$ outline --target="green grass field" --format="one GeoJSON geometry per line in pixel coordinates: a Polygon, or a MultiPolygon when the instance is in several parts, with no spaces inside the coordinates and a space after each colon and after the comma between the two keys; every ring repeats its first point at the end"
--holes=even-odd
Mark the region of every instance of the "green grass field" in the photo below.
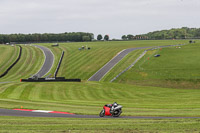
{"type": "MultiPolygon", "coordinates": [[[[189,41],[181,40],[173,40],[169,41],[135,41],[105,42],[97,42],[77,43],[62,43],[60,44],[60,48],[65,51],[65,55],[60,69],[58,73],[58,76],[64,76],[67,78],[80,78],[83,80],[87,80],[95,73],[118,53],[124,49],[138,47],[154,46],[169,45],[184,43],[186,43],[189,41]],[[77,49],[83,47],[81,46],[86,46],[91,48],[91,50],[82,50],[80,51],[77,49]]],[[[138,52],[136,56],[140,54],[140,52],[138,52]]],[[[60,55],[60,53],[56,55],[60,55]]],[[[134,56],[132,60],[134,60],[134,56]]]]}
{"type": "Polygon", "coordinates": [[[194,88],[199,88],[199,83],[200,75],[199,66],[200,64],[198,60],[200,60],[200,52],[199,54],[200,47],[200,43],[194,43],[196,44],[191,44],[179,47],[175,47],[163,48],[162,50],[158,49],[150,51],[148,51],[146,55],[131,69],[119,77],[116,82],[132,84],[158,86],[167,87],[171,87],[178,88],[185,88],[189,89],[194,88]],[[155,54],[159,54],[162,56],[158,57],[154,57],[155,54]],[[178,86],[179,83],[179,87],[178,86]]]}
{"type": "MultiPolygon", "coordinates": [[[[180,48],[171,47],[150,51],[132,68],[121,76],[113,83],[108,83],[111,79],[134,62],[134,61],[144,50],[139,50],[132,52],[128,55],[118,64],[99,82],[89,82],[86,80],[97,71],[120,51],[127,48],[153,46],[180,44],[188,43],[188,40],[170,40],[166,41],[137,41],[103,42],[71,43],[61,43],[59,47],[51,47],[51,44],[40,44],[51,49],[55,57],[53,69],[46,75],[54,73],[62,51],[64,50],[65,54],[58,76],[64,76],[67,78],[81,78],[83,81],[79,83],[20,83],[19,78],[26,78],[38,71],[43,64],[44,58],[42,51],[32,46],[23,46],[22,58],[6,77],[0,79],[0,82],[5,81],[16,81],[11,83],[6,83],[0,84],[0,108],[14,109],[22,106],[26,109],[52,110],[57,111],[64,111],[79,114],[98,115],[104,104],[117,102],[123,105],[123,111],[122,115],[127,116],[179,116],[200,117],[199,77],[198,65],[199,67],[199,41],[195,44],[187,45],[180,48]],[[79,51],[78,48],[86,45],[92,49],[79,51]],[[156,54],[162,54],[157,58],[152,56],[156,54]]],[[[60,118],[41,118],[9,117],[0,116],[0,132],[92,132],[196,132],[200,130],[199,119],[106,119],[82,119],[60,118]]]]}
{"type": "Polygon", "coordinates": [[[6,45],[0,45],[0,58],[1,56],[0,61],[0,75],[5,72],[8,68],[17,58],[19,54],[19,47],[15,46],[13,47],[9,45],[10,46],[6,45]]]}
{"type": "Polygon", "coordinates": [[[157,119],[153,120],[149,119],[98,119],[78,119],[70,118],[72,119],[66,118],[32,118],[14,117],[16,118],[10,117],[0,117],[0,131],[8,133],[12,132],[16,133],[17,132],[23,133],[38,132],[45,132],[45,133],[49,132],[53,133],[58,132],[87,132],[85,133],[91,132],[100,133],[104,132],[106,133],[110,133],[117,132],[115,133],[124,132],[122,133],[133,132],[198,132],[200,129],[200,123],[198,119],[157,119]]]}
{"type": "Polygon", "coordinates": [[[6,76],[0,79],[0,82],[7,81],[17,81],[19,82],[21,78],[27,78],[34,74],[38,72],[43,64],[44,60],[44,56],[41,50],[33,46],[25,45],[21,45],[22,47],[22,53],[21,58],[17,64],[10,70],[6,76]]]}
{"type": "Polygon", "coordinates": [[[123,113],[122,115],[129,116],[200,116],[200,106],[199,89],[175,89],[155,87],[144,87],[131,85],[111,83],[85,82],[81,83],[19,83],[15,83],[5,84],[1,85],[0,90],[0,108],[19,108],[23,105],[23,108],[32,109],[46,110],[65,111],[78,114],[98,115],[104,104],[109,103],[116,101],[124,106],[123,113]]]}

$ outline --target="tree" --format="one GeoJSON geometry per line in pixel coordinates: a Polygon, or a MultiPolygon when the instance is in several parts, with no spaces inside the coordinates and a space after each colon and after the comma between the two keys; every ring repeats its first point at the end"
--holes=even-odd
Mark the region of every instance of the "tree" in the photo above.
{"type": "Polygon", "coordinates": [[[3,37],[0,33],[0,44],[4,43],[3,42],[3,37]]]}
{"type": "Polygon", "coordinates": [[[90,41],[90,37],[88,36],[83,36],[82,39],[84,41],[90,41]]]}
{"type": "Polygon", "coordinates": [[[121,38],[123,39],[121,40],[127,40],[127,36],[125,35],[124,34],[121,38]]]}
{"type": "Polygon", "coordinates": [[[97,41],[98,39],[99,41],[103,38],[101,34],[100,33],[97,37],[97,41]]]}
{"type": "Polygon", "coordinates": [[[104,40],[108,41],[109,39],[109,35],[105,35],[104,38],[104,40]]]}
{"type": "Polygon", "coordinates": [[[128,35],[127,36],[128,40],[133,40],[133,38],[134,36],[130,34],[128,35]]]}
{"type": "Polygon", "coordinates": [[[0,43],[18,42],[47,42],[64,41],[71,41],[75,42],[90,41],[94,38],[94,34],[93,33],[77,32],[66,33],[68,32],[64,33],[60,33],[58,34],[52,33],[46,33],[42,34],[38,33],[30,34],[0,34],[0,43]]]}

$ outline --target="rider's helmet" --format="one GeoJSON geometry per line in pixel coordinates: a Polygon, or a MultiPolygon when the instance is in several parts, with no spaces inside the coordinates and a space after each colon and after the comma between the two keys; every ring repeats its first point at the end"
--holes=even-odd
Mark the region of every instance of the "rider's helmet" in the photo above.
{"type": "Polygon", "coordinates": [[[114,102],[113,105],[115,107],[117,107],[118,104],[116,103],[118,102],[114,102]]]}

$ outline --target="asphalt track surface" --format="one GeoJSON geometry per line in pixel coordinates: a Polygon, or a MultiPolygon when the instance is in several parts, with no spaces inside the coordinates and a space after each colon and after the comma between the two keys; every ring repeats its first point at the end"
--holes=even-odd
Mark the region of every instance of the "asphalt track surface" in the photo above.
{"type": "Polygon", "coordinates": [[[112,117],[110,116],[100,117],[97,115],[79,115],[63,114],[54,114],[48,113],[34,112],[24,111],[14,110],[4,109],[0,109],[0,116],[9,116],[26,117],[44,117],[61,118],[106,118],[123,119],[200,119],[200,117],[154,117],[148,116],[150,117],[136,116],[123,116],[123,115],[119,117],[112,117]]]}
{"type": "Polygon", "coordinates": [[[132,48],[126,49],[122,51],[112,59],[106,64],[98,71],[91,77],[87,80],[89,81],[100,81],[113,67],[126,56],[126,55],[135,50],[143,49],[147,48],[151,48],[149,47],[139,47],[137,48],[132,48]]]}
{"type": "Polygon", "coordinates": [[[47,48],[42,46],[36,45],[35,46],[39,48],[43,51],[43,52],[45,56],[45,60],[43,65],[41,69],[35,74],[33,75],[38,75],[38,77],[42,77],[50,71],[53,65],[54,61],[54,56],[52,52],[47,48]]]}

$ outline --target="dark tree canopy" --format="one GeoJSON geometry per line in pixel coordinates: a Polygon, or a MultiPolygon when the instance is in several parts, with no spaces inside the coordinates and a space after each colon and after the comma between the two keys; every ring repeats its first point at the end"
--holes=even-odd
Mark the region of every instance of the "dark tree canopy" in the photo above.
{"type": "MultiPolygon", "coordinates": [[[[200,38],[200,28],[191,28],[184,27],[175,29],[174,28],[169,30],[165,30],[150,32],[146,34],[136,35],[135,36],[128,34],[130,35],[127,35],[128,40],[145,40],[150,39],[154,40],[167,39],[191,39],[200,38]]],[[[121,36],[124,37],[126,35],[121,36]]],[[[123,38],[121,39],[125,40],[123,38]]]]}
{"type": "Polygon", "coordinates": [[[102,40],[102,38],[103,38],[101,34],[100,33],[97,37],[97,40],[102,40]]]}
{"type": "Polygon", "coordinates": [[[130,34],[128,35],[127,36],[128,41],[129,40],[133,40],[133,38],[134,36],[130,34]]]}
{"type": "Polygon", "coordinates": [[[67,33],[67,32],[65,33],[61,33],[57,34],[51,33],[38,34],[40,33],[28,34],[0,34],[0,43],[7,43],[14,42],[18,43],[27,42],[51,42],[64,41],[62,42],[69,41],[74,42],[91,41],[93,38],[93,33],[75,32],[67,33]]]}
{"type": "Polygon", "coordinates": [[[127,40],[127,36],[125,35],[123,35],[122,38],[122,40],[127,40]]]}
{"type": "Polygon", "coordinates": [[[82,39],[84,41],[91,41],[91,38],[88,36],[83,36],[82,39]]]}
{"type": "Polygon", "coordinates": [[[109,35],[105,35],[104,38],[104,40],[108,41],[109,39],[109,35]]]}

